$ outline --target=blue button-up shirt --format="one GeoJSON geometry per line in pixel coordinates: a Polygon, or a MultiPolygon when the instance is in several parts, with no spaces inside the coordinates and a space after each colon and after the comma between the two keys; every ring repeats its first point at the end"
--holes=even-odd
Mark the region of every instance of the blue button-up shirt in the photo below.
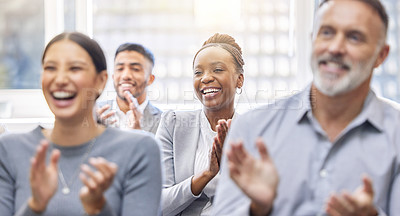
{"type": "MultiPolygon", "coordinates": [[[[310,96],[311,87],[295,95],[249,112],[239,117],[233,124],[227,140],[243,140],[246,148],[252,155],[259,156],[255,143],[256,137],[262,137],[277,168],[280,178],[277,196],[274,203],[271,215],[288,216],[299,216],[324,215],[325,204],[331,193],[346,190],[351,193],[362,184],[361,178],[363,174],[367,174],[372,180],[375,193],[374,202],[381,215],[400,215],[400,113],[398,105],[377,97],[372,90],[368,94],[361,113],[340,133],[334,142],[330,142],[327,135],[313,115],[311,107],[310,96]]],[[[224,155],[220,183],[217,188],[214,210],[214,215],[248,215],[250,201],[233,182],[229,177],[229,171],[226,158],[224,155]]],[[[226,143],[224,152],[230,147],[226,143]]]]}

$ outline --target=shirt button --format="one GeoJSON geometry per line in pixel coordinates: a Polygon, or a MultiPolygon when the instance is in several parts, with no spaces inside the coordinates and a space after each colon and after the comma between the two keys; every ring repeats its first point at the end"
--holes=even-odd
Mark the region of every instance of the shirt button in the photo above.
{"type": "Polygon", "coordinates": [[[321,178],[325,178],[327,175],[328,174],[326,170],[324,169],[323,168],[320,172],[320,176],[321,178]]]}

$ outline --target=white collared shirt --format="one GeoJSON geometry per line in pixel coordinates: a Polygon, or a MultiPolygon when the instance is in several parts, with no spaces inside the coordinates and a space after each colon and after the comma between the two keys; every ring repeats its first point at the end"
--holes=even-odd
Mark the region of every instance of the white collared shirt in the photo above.
{"type": "MultiPolygon", "coordinates": [[[[130,128],[129,125],[129,116],[132,115],[132,110],[129,110],[129,111],[125,113],[119,108],[116,98],[114,98],[112,105],[111,110],[115,111],[115,116],[113,117],[117,120],[116,121],[112,126],[124,129],[130,128]]],[[[144,110],[149,102],[148,98],[146,97],[145,101],[138,106],[137,109],[143,116],[144,110]]],[[[142,118],[140,122],[142,126],[142,118]]]]}

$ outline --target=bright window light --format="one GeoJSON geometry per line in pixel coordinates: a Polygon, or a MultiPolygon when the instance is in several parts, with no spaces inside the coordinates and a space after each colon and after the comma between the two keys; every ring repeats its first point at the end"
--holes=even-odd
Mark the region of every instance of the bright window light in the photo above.
{"type": "Polygon", "coordinates": [[[216,27],[226,25],[233,25],[240,21],[241,7],[241,0],[195,0],[195,14],[196,24],[200,27],[216,27]]]}

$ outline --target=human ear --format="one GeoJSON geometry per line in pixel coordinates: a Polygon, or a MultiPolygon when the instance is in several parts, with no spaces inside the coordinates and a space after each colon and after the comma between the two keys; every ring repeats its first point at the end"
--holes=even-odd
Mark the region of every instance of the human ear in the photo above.
{"type": "Polygon", "coordinates": [[[381,49],[377,58],[374,65],[374,68],[376,68],[382,64],[387,57],[389,53],[390,49],[390,46],[387,44],[385,44],[381,49]]]}
{"type": "Polygon", "coordinates": [[[148,79],[147,86],[151,85],[154,81],[155,80],[155,76],[152,74],[151,73],[148,79]]]}
{"type": "Polygon", "coordinates": [[[244,80],[244,76],[241,72],[241,74],[239,74],[237,81],[236,88],[241,88],[243,85],[244,80]]]}
{"type": "Polygon", "coordinates": [[[108,74],[106,70],[101,71],[98,75],[97,73],[96,84],[96,88],[98,91],[99,95],[101,94],[104,89],[107,82],[108,76],[108,74]]]}

